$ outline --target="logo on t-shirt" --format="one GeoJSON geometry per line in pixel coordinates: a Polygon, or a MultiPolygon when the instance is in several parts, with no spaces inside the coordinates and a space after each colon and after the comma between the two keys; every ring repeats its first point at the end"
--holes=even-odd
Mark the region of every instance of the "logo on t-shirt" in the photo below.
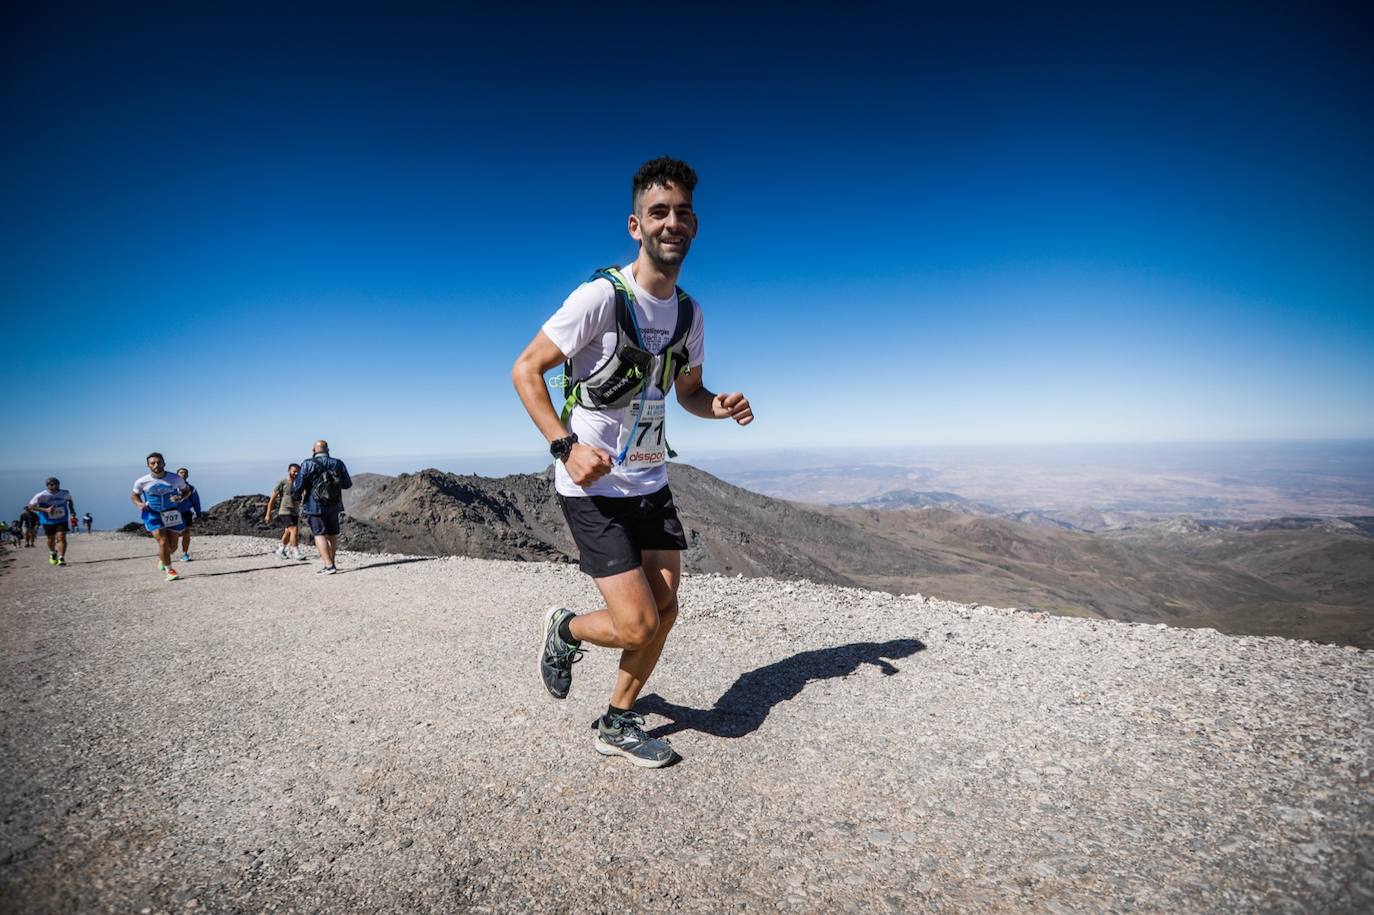
{"type": "Polygon", "coordinates": [[[651,353],[657,354],[661,352],[671,336],[671,330],[652,327],[641,328],[640,332],[645,349],[651,353]]]}

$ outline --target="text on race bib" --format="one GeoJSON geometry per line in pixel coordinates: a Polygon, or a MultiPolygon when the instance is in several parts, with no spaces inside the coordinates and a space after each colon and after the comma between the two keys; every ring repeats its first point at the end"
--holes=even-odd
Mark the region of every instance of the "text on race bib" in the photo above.
{"type": "Polygon", "coordinates": [[[639,468],[661,465],[666,459],[666,404],[664,400],[636,398],[627,409],[617,445],[617,453],[625,453],[624,466],[639,468]]]}
{"type": "Polygon", "coordinates": [[[47,516],[50,521],[56,521],[61,520],[66,517],[66,511],[65,506],[51,506],[47,512],[47,516]]]}
{"type": "Polygon", "coordinates": [[[176,526],[182,524],[182,517],[179,510],[172,509],[160,512],[161,521],[164,526],[176,526]]]}

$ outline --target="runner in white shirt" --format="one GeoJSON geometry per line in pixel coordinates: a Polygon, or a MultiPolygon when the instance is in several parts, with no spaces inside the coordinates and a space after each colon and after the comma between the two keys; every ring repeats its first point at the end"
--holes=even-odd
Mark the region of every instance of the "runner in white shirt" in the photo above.
{"type": "Polygon", "coordinates": [[[46,480],[46,488],[31,499],[27,509],[37,513],[48,544],[51,565],[62,567],[66,566],[65,556],[67,544],[67,532],[71,519],[76,514],[71,494],[60,486],[60,481],[54,476],[46,480]]]}
{"type": "Polygon", "coordinates": [[[177,474],[166,471],[165,459],[161,453],[153,452],[146,459],[150,472],[134,481],[131,501],[141,512],[141,517],[145,527],[156,539],[159,549],[159,570],[165,572],[167,581],[177,580],[178,574],[171,564],[179,533],[185,528],[179,505],[191,492],[191,486],[177,474]]]}
{"type": "Polygon", "coordinates": [[[679,270],[698,228],[691,200],[697,177],[686,163],[664,157],[644,164],[634,177],[628,231],[641,244],[635,262],[625,268],[602,271],[573,293],[524,350],[512,370],[512,380],[529,415],[549,443],[556,462],[556,491],[580,555],[579,566],[595,580],[606,608],[578,615],[561,606],[549,609],[544,619],[538,668],[548,692],[563,699],[571,686],[571,665],[583,655],[582,642],[622,650],[619,671],[607,711],[596,723],[595,750],[604,755],[622,755],[638,766],[657,768],[678,758],[666,740],[648,737],[633,705],[656,664],[676,617],[681,551],[687,545],[667,481],[666,391],[675,386],[678,403],[689,413],[707,419],[733,419],[743,427],[754,417],[743,393],[714,394],[703,386],[704,332],[700,308],[676,287],[679,270]],[[552,403],[542,375],[566,360],[570,365],[567,429],[552,403]]]}

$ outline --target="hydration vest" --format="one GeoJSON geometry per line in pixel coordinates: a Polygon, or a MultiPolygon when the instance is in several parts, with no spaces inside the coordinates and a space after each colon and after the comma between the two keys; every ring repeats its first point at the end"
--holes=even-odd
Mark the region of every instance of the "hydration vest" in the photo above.
{"type": "Polygon", "coordinates": [[[613,266],[596,271],[588,282],[603,278],[611,283],[615,292],[616,344],[609,356],[597,367],[581,378],[573,379],[571,359],[564,364],[564,387],[568,394],[560,417],[565,426],[575,405],[594,410],[618,409],[627,406],[647,385],[649,379],[656,379],[658,388],[666,395],[677,377],[691,369],[686,342],[695,314],[694,301],[680,288],[675,287],[678,305],[676,326],[667,344],[659,354],[649,353],[644,347],[634,310],[634,294],[618,268],[613,266]]]}

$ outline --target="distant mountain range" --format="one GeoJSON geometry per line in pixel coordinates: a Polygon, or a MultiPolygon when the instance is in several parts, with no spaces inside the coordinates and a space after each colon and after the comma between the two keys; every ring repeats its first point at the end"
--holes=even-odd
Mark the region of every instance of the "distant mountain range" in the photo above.
{"type": "MultiPolygon", "coordinates": [[[[1374,518],[1313,519],[1299,518],[1239,522],[1179,520],[1111,530],[1110,517],[1064,517],[1042,512],[1009,512],[946,492],[891,493],[858,506],[810,506],[749,492],[685,464],[673,464],[670,481],[690,540],[683,567],[688,571],[810,580],[1072,615],[1211,628],[1237,634],[1274,635],[1374,647],[1374,518]]],[[[395,477],[360,473],[348,494],[342,544],[351,549],[534,561],[574,561],[576,552],[553,494],[550,472],[491,478],[425,470],[395,477]]],[[[269,534],[261,522],[266,496],[239,496],[215,506],[199,529],[206,533],[269,534]]]]}
{"type": "Polygon", "coordinates": [[[897,489],[857,502],[845,503],[845,507],[871,508],[885,510],[916,510],[939,509],[955,513],[1001,518],[1018,523],[1090,532],[1096,532],[1161,525],[1177,532],[1212,530],[1257,531],[1319,528],[1333,532],[1348,531],[1374,537],[1374,516],[1311,517],[1293,516],[1256,520],[1173,518],[1155,522],[1143,522],[1138,514],[1082,508],[1061,511],[1041,510],[1010,510],[947,492],[897,489]]]}

